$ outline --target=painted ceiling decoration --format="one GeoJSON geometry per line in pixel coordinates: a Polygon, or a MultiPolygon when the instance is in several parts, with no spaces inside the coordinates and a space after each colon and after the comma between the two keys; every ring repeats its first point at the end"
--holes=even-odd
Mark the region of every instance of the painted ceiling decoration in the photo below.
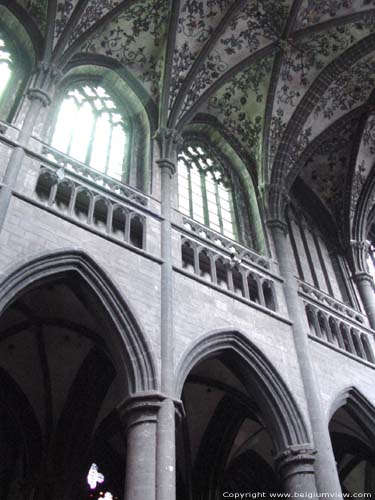
{"type": "Polygon", "coordinates": [[[168,15],[168,3],[164,0],[153,1],[144,0],[134,4],[101,29],[81,47],[81,51],[93,54],[102,55],[115,59],[132,71],[145,87],[156,101],[159,94],[159,84],[163,67],[163,57],[168,15]]]}
{"type": "Polygon", "coordinates": [[[351,206],[351,213],[354,215],[357,203],[362,190],[372,170],[374,164],[375,152],[375,112],[371,112],[368,116],[364,127],[356,161],[351,190],[352,191],[351,206]]]}
{"type": "MultiPolygon", "coordinates": [[[[340,119],[366,105],[375,87],[375,0],[56,0],[14,0],[34,19],[46,41],[53,39],[52,61],[63,67],[76,58],[82,61],[87,56],[91,63],[97,57],[121,66],[130,74],[160,113],[154,121],[181,131],[198,116],[213,116],[228,136],[232,136],[245,152],[244,157],[255,159],[261,193],[263,184],[284,182],[288,184],[299,175],[298,168],[307,170],[299,174],[318,196],[331,215],[336,215],[338,209],[333,199],[344,181],[352,179],[351,211],[355,210],[360,190],[371,170],[373,122],[372,118],[364,128],[356,162],[350,165],[343,161],[342,148],[346,149],[349,131],[344,127],[337,138],[318,152],[306,163],[300,159],[313,142],[340,119]]],[[[12,5],[11,0],[0,0],[4,5],[12,5]]]]}
{"type": "Polygon", "coordinates": [[[342,228],[346,219],[344,215],[344,200],[343,193],[348,182],[350,164],[353,145],[356,136],[358,124],[358,117],[354,117],[342,124],[341,133],[337,134],[335,130],[328,134],[326,139],[320,142],[313,154],[308,158],[300,174],[300,178],[308,185],[321,201],[331,216],[332,220],[338,220],[342,228]]]}
{"type": "Polygon", "coordinates": [[[301,8],[298,16],[297,29],[318,24],[332,19],[338,17],[348,16],[348,15],[371,9],[375,4],[374,0],[364,0],[360,1],[356,0],[303,0],[301,8]]]}

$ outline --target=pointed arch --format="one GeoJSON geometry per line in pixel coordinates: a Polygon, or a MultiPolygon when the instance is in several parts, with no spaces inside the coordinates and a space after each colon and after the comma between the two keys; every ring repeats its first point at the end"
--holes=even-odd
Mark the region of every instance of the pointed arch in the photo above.
{"type": "Polygon", "coordinates": [[[82,251],[74,249],[67,249],[44,254],[13,267],[4,275],[0,279],[0,314],[15,300],[26,291],[45,283],[53,281],[69,274],[77,275],[83,281],[98,300],[102,308],[102,312],[110,319],[111,327],[106,333],[111,344],[118,356],[120,374],[125,375],[131,393],[157,389],[158,385],[155,360],[150,346],[135,314],[116,286],[102,268],[90,257],[82,251]]]}
{"type": "Polygon", "coordinates": [[[8,78],[4,80],[4,68],[1,70],[2,74],[1,90],[0,95],[0,115],[3,120],[10,123],[14,120],[21,103],[25,97],[25,89],[32,73],[41,54],[41,44],[40,33],[36,30],[34,25],[20,6],[12,5],[4,5],[0,0],[0,24],[1,42],[5,44],[4,47],[5,52],[9,54],[8,65],[8,78]]]}
{"type": "Polygon", "coordinates": [[[184,384],[191,370],[197,365],[206,359],[226,354],[234,355],[234,363],[240,375],[246,379],[246,386],[251,386],[251,393],[256,397],[261,413],[271,432],[277,452],[281,452],[291,445],[310,443],[310,438],[303,417],[291,393],[280,375],[269,360],[265,356],[247,337],[244,333],[233,329],[216,330],[200,337],[184,354],[177,368],[175,389],[177,397],[181,395],[184,384]]]}
{"type": "Polygon", "coordinates": [[[34,20],[24,8],[19,3],[7,0],[0,0],[1,23],[1,27],[6,29],[15,22],[18,25],[16,30],[12,29],[12,38],[17,37],[27,51],[29,56],[33,55],[35,59],[41,59],[43,55],[43,48],[44,44],[43,37],[38,26],[34,20]],[[10,22],[11,19],[12,24],[10,22]]]}
{"type": "Polygon", "coordinates": [[[329,410],[328,421],[330,421],[334,414],[340,409],[344,407],[353,420],[357,422],[364,427],[367,434],[374,443],[375,441],[375,429],[374,425],[375,417],[375,408],[361,392],[355,387],[352,386],[345,389],[338,394],[334,400],[329,410]]]}

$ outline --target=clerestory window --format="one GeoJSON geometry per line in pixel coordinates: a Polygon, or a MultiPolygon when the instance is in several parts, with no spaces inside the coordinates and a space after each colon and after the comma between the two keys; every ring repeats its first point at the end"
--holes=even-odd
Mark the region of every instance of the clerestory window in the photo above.
{"type": "Polygon", "coordinates": [[[75,86],[68,90],[61,104],[58,114],[51,144],[54,148],[91,167],[119,180],[123,179],[125,153],[127,149],[128,137],[126,120],[109,94],[103,87],[84,84],[75,86]]]}
{"type": "Polygon", "coordinates": [[[205,147],[201,145],[189,144],[178,155],[178,190],[179,210],[193,219],[230,238],[237,239],[238,235],[234,207],[234,186],[223,165],[214,155],[208,153],[205,147]]]}
{"type": "Polygon", "coordinates": [[[11,78],[12,72],[13,61],[12,60],[11,54],[7,49],[4,39],[0,38],[0,100],[2,99],[6,89],[7,88],[11,78]]]}

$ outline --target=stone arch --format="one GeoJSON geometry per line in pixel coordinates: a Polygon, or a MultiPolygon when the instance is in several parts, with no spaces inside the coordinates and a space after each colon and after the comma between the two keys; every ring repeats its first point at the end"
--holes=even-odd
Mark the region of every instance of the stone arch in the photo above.
{"type": "MultiPolygon", "coordinates": [[[[43,38],[39,28],[33,18],[28,13],[25,8],[18,3],[1,0],[0,3],[0,8],[2,23],[2,29],[4,25],[6,29],[16,22],[21,31],[22,44],[27,48],[27,52],[35,58],[41,59],[43,55],[43,38]]],[[[13,37],[15,34],[12,30],[13,37]]]]}
{"type": "Polygon", "coordinates": [[[262,414],[271,432],[277,453],[281,452],[289,446],[310,443],[310,438],[303,417],[292,395],[279,374],[272,364],[259,349],[247,338],[245,334],[234,329],[224,329],[215,331],[200,337],[184,354],[177,368],[175,389],[177,397],[181,395],[184,383],[190,371],[199,363],[209,358],[226,353],[233,354],[241,375],[249,377],[245,380],[251,383],[252,394],[256,397],[262,414]]]}
{"type": "Polygon", "coordinates": [[[334,399],[329,410],[328,421],[330,421],[333,415],[341,408],[345,407],[354,420],[361,423],[361,425],[365,427],[366,431],[373,441],[375,442],[375,429],[374,425],[375,415],[375,408],[357,388],[352,386],[344,389],[334,399]]]}
{"type": "Polygon", "coordinates": [[[41,52],[42,39],[39,30],[20,5],[13,5],[17,2],[10,2],[4,6],[0,1],[0,26],[3,40],[5,41],[6,48],[11,53],[12,61],[12,72],[9,80],[1,99],[0,106],[1,117],[8,122],[12,122],[16,117],[16,113],[24,99],[25,90],[29,78],[36,64],[36,62],[41,52]]]}
{"type": "Polygon", "coordinates": [[[116,286],[102,268],[90,257],[82,251],[74,249],[67,249],[44,254],[13,267],[4,275],[0,277],[0,313],[2,314],[9,305],[27,290],[31,289],[38,285],[50,282],[69,272],[79,276],[93,293],[102,307],[102,312],[109,317],[112,327],[109,333],[109,339],[118,357],[117,362],[120,372],[127,382],[131,393],[156,389],[158,384],[155,360],[150,346],[135,314],[116,286]]]}
{"type": "Polygon", "coordinates": [[[348,493],[355,493],[368,491],[374,493],[375,470],[374,466],[375,448],[375,430],[374,426],[375,408],[357,388],[352,386],[344,389],[335,398],[329,410],[327,426],[329,426],[330,437],[335,458],[340,482],[343,492],[348,493]]]}

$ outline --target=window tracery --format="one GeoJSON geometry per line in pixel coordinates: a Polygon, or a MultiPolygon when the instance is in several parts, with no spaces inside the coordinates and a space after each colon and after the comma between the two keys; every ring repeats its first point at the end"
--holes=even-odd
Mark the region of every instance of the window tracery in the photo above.
{"type": "Polygon", "coordinates": [[[68,90],[60,106],[51,143],[52,147],[110,176],[121,180],[123,176],[125,155],[128,143],[128,134],[126,128],[126,121],[108,92],[103,87],[84,84],[75,86],[68,90]]]}
{"type": "Polygon", "coordinates": [[[234,239],[238,238],[234,209],[233,184],[221,162],[211,154],[201,145],[189,144],[178,155],[178,188],[179,210],[193,219],[230,238],[234,239]]]}

